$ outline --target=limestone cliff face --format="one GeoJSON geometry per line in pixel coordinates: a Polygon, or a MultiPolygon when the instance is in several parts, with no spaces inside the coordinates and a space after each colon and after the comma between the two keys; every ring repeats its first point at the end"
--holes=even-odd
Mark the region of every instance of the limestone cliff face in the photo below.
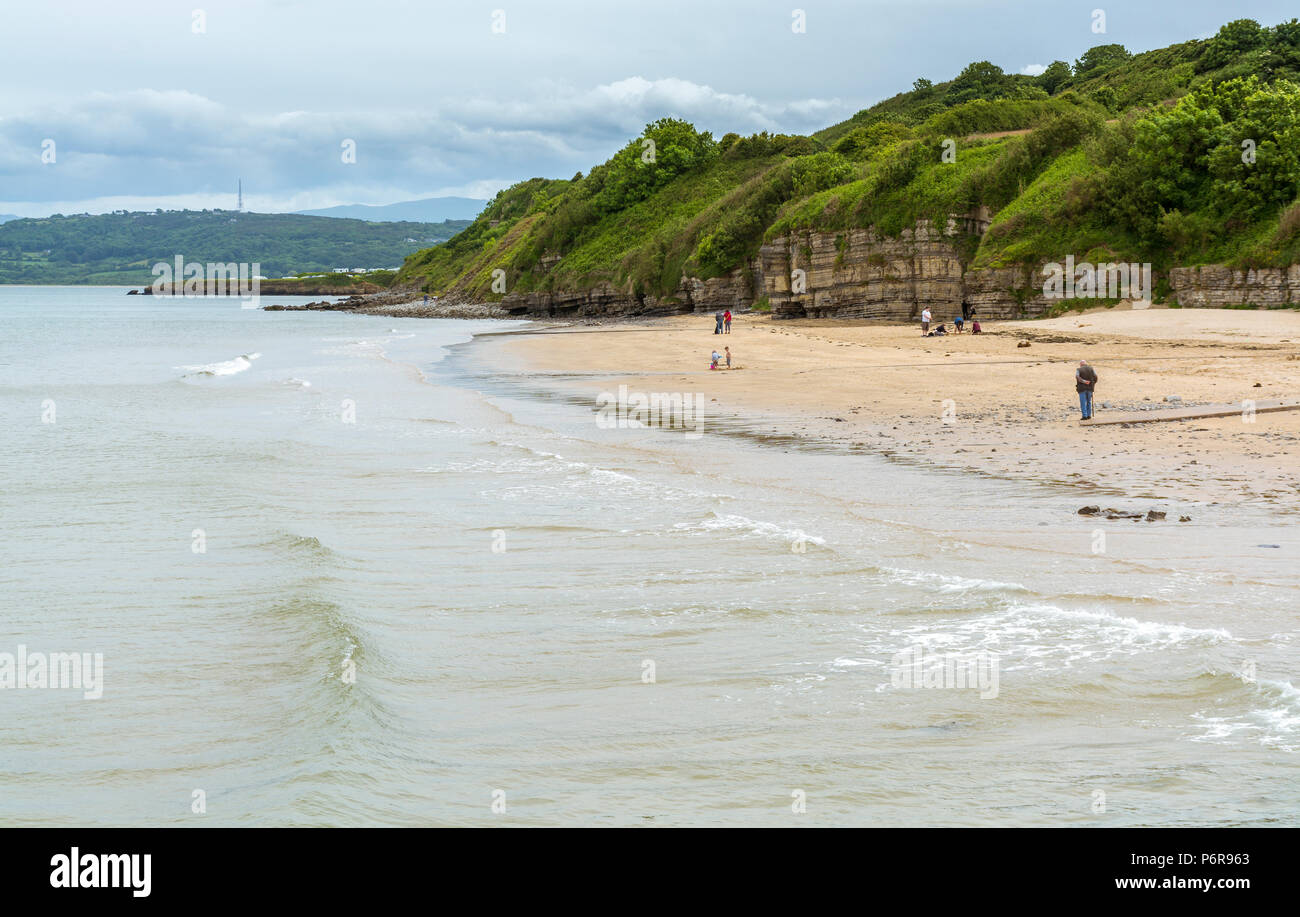
{"type": "Polygon", "coordinates": [[[958,234],[971,230],[952,219],[942,232],[925,220],[895,238],[879,236],[871,230],[855,230],[838,234],[809,232],[796,237],[775,239],[761,248],[755,269],[775,317],[838,317],[907,320],[918,319],[924,308],[930,308],[936,320],[946,321],[961,314],[962,299],[969,299],[982,318],[1027,317],[1042,314],[1048,304],[1029,269],[964,271],[957,246],[958,234]]]}
{"type": "MultiPolygon", "coordinates": [[[[544,317],[611,317],[746,309],[766,299],[775,318],[831,317],[916,321],[924,308],[930,308],[936,321],[948,321],[961,314],[961,302],[967,298],[983,319],[1033,318],[1045,314],[1054,302],[1042,294],[1043,276],[1031,266],[964,270],[958,245],[988,228],[988,216],[983,211],[950,219],[942,230],[924,220],[896,237],[884,237],[867,228],[839,232],[805,232],[768,241],[748,264],[720,278],[683,277],[677,290],[667,297],[643,295],[605,283],[589,289],[506,295],[500,305],[514,315],[544,317]]],[[[1169,280],[1179,304],[1192,308],[1250,304],[1266,307],[1300,303],[1300,264],[1289,268],[1236,271],[1220,266],[1172,269],[1169,280]]],[[[553,258],[542,265],[543,272],[559,259],[553,258]]]]}
{"type": "Polygon", "coordinates": [[[1048,306],[1027,268],[964,273],[957,247],[958,234],[986,229],[988,220],[979,216],[951,220],[942,232],[924,220],[894,239],[861,229],[837,233],[808,232],[767,242],[747,265],[719,278],[683,277],[679,286],[668,298],[643,295],[605,283],[586,290],[508,294],[500,304],[514,314],[557,317],[589,317],[688,312],[741,311],[766,298],[775,318],[835,317],[916,320],[927,307],[945,321],[959,314],[963,297],[969,297],[981,316],[994,319],[1038,315],[1048,306]]]}
{"type": "Polygon", "coordinates": [[[1234,270],[1221,265],[1210,265],[1190,268],[1175,268],[1170,271],[1170,285],[1179,304],[1185,307],[1218,307],[1252,305],[1268,308],[1300,304],[1300,265],[1293,265],[1288,268],[1266,268],[1246,270],[1234,270]]]}

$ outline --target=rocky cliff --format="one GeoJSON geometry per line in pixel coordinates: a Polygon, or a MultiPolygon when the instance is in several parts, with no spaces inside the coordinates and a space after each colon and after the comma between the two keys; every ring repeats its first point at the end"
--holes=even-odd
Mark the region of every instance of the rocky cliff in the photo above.
{"type": "Polygon", "coordinates": [[[606,284],[583,290],[507,294],[500,304],[513,314],[555,317],[640,315],[686,312],[740,311],[765,301],[777,318],[832,317],[914,320],[926,306],[945,319],[959,314],[963,298],[969,298],[981,316],[992,318],[1028,317],[1044,313],[1048,304],[1029,268],[965,272],[958,247],[963,236],[987,228],[986,214],[951,219],[942,232],[925,220],[893,239],[865,229],[836,233],[811,232],[770,240],[746,266],[719,278],[683,277],[677,290],[668,297],[649,296],[606,284]]]}
{"type": "MultiPolygon", "coordinates": [[[[985,213],[952,218],[942,230],[925,220],[896,237],[884,237],[867,228],[838,233],[810,232],[770,240],[746,266],[716,279],[684,278],[671,296],[655,297],[605,283],[585,290],[508,293],[499,305],[512,315],[546,317],[610,317],[745,309],[766,303],[775,318],[861,318],[900,321],[916,320],[927,306],[941,322],[960,314],[963,298],[970,301],[981,317],[988,319],[1032,318],[1045,314],[1054,302],[1042,293],[1043,276],[1031,266],[967,270],[962,263],[961,244],[988,227],[985,213]]],[[[1185,307],[1217,307],[1251,305],[1275,307],[1300,303],[1300,264],[1290,268],[1236,271],[1220,266],[1172,269],[1169,277],[1175,300],[1185,307]]],[[[543,272],[558,258],[541,265],[543,272]]]]}
{"type": "Polygon", "coordinates": [[[1220,265],[1210,265],[1198,267],[1171,269],[1169,278],[1174,297],[1183,307],[1198,307],[1219,308],[1237,306],[1255,306],[1267,308],[1285,307],[1300,304],[1300,265],[1293,265],[1286,269],[1270,268],[1236,270],[1220,265]]]}

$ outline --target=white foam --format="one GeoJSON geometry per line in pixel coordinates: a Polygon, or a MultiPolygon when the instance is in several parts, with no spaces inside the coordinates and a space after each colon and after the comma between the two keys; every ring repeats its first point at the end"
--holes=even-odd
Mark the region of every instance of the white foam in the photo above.
{"type": "Polygon", "coordinates": [[[1209,716],[1201,713],[1193,714],[1192,718],[1204,732],[1191,740],[1205,742],[1226,742],[1238,736],[1252,740],[1263,746],[1289,752],[1300,751],[1300,690],[1287,681],[1261,679],[1257,682],[1251,682],[1254,698],[1263,704],[1236,715],[1222,716],[1209,716]]]}
{"type": "Polygon", "coordinates": [[[261,357],[261,353],[252,353],[238,356],[230,360],[208,364],[182,366],[177,368],[190,374],[199,375],[222,376],[233,375],[245,371],[251,367],[253,361],[261,357]]]}
{"type": "Polygon", "coordinates": [[[712,518],[699,521],[678,523],[673,526],[675,530],[687,532],[737,532],[743,535],[762,537],[792,542],[797,541],[821,546],[825,544],[825,538],[808,533],[798,528],[786,528],[776,524],[752,519],[743,515],[715,513],[712,518]]]}
{"type": "Polygon", "coordinates": [[[901,584],[932,587],[938,592],[943,594],[1009,592],[1030,592],[1027,587],[1018,583],[964,577],[928,571],[920,571],[889,567],[881,567],[882,571],[901,584]]]}

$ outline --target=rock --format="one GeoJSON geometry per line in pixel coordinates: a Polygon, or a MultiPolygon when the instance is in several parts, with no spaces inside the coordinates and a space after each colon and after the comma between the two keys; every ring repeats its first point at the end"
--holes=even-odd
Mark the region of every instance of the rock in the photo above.
{"type": "Polygon", "coordinates": [[[1179,517],[1179,522],[1190,522],[1192,517],[1183,515],[1179,517]]]}
{"type": "Polygon", "coordinates": [[[1183,307],[1216,308],[1250,305],[1263,308],[1292,306],[1300,296],[1300,264],[1282,268],[1251,268],[1243,270],[1220,265],[1205,265],[1191,268],[1172,268],[1169,273],[1169,280],[1175,300],[1183,307]]]}
{"type": "Polygon", "coordinates": [[[1114,406],[1110,401],[1105,401],[1100,404],[1103,409],[1110,409],[1114,406]]]}
{"type": "Polygon", "coordinates": [[[1096,505],[1088,505],[1078,509],[1077,514],[1081,515],[1090,516],[1099,514],[1101,511],[1100,507],[1096,505]]]}
{"type": "Polygon", "coordinates": [[[1167,395],[1164,397],[1164,401],[1170,403],[1181,403],[1183,399],[1178,395],[1167,395]]]}
{"type": "Polygon", "coordinates": [[[1017,348],[1027,348],[1031,346],[1030,341],[1022,340],[1017,343],[1017,348]]]}
{"type": "Polygon", "coordinates": [[[1145,519],[1147,522],[1162,521],[1166,519],[1166,513],[1152,509],[1147,512],[1145,519]]]}
{"type": "Polygon", "coordinates": [[[1257,382],[1251,387],[1262,387],[1262,383],[1257,382]]]}
{"type": "Polygon", "coordinates": [[[128,295],[139,295],[139,291],[135,289],[131,289],[127,294],[128,295]]]}

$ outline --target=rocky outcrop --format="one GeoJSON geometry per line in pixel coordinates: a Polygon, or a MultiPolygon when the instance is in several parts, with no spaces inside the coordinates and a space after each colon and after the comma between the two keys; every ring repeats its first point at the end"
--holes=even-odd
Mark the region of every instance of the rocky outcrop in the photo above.
{"type": "MultiPolygon", "coordinates": [[[[958,245],[964,238],[988,228],[988,213],[982,210],[950,219],[942,231],[925,220],[896,237],[882,236],[867,228],[836,233],[807,232],[771,240],[743,267],[717,278],[684,277],[672,295],[658,297],[604,283],[585,290],[508,293],[499,304],[511,315],[559,318],[602,317],[744,310],[765,301],[777,318],[829,317],[913,320],[928,306],[941,321],[960,314],[963,297],[969,298],[982,318],[1027,317],[1043,313],[1048,305],[1028,268],[964,272],[958,245]]],[[[559,259],[552,255],[538,265],[543,274],[559,259]]]]}
{"type": "MultiPolygon", "coordinates": [[[[800,233],[771,239],[745,266],[718,278],[683,277],[677,289],[663,298],[604,283],[588,289],[507,294],[499,304],[509,315],[524,317],[579,318],[740,311],[765,302],[775,318],[859,318],[898,321],[918,320],[922,310],[929,307],[936,321],[948,321],[961,314],[962,300],[968,300],[982,319],[1034,318],[1047,313],[1055,301],[1043,295],[1043,276],[1032,265],[966,270],[960,252],[989,227],[989,213],[984,208],[950,218],[942,229],[924,219],[895,237],[878,235],[873,229],[800,233]]],[[[1169,276],[1175,299],[1185,307],[1251,306],[1274,307],[1300,304],[1300,264],[1286,269],[1233,270],[1222,266],[1172,269],[1169,276]]],[[[538,272],[544,274],[561,259],[553,254],[539,262],[538,272]]],[[[460,301],[455,292],[446,299],[460,301]]]]}
{"type": "Polygon", "coordinates": [[[1237,306],[1282,307],[1300,304],[1300,265],[1293,265],[1288,268],[1267,268],[1236,270],[1220,265],[1209,265],[1197,267],[1171,269],[1169,278],[1174,297],[1182,307],[1220,308],[1237,306]]]}
{"type": "Polygon", "coordinates": [[[761,248],[756,267],[761,291],[777,317],[833,317],[902,320],[918,319],[922,310],[929,307],[938,321],[960,315],[962,299],[967,298],[983,318],[1013,318],[1042,314],[1049,305],[1027,269],[1019,268],[965,272],[958,249],[959,236],[988,225],[975,216],[951,219],[942,233],[927,220],[893,238],[881,236],[870,230],[853,230],[837,234],[811,232],[772,240],[761,248]]]}

